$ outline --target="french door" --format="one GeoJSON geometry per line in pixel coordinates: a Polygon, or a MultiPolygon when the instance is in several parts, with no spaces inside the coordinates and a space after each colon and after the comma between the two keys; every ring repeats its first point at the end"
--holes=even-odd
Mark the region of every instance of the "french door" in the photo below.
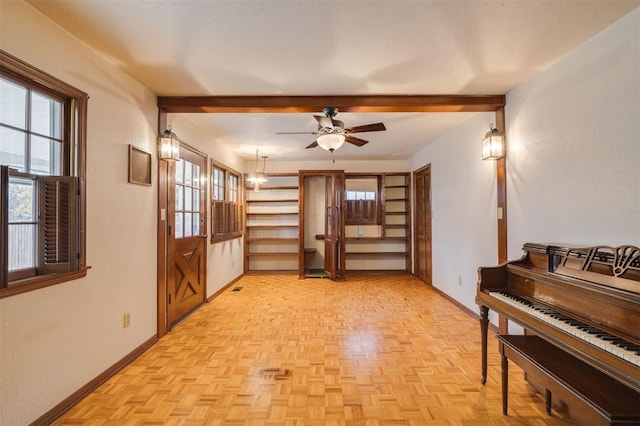
{"type": "Polygon", "coordinates": [[[206,197],[205,184],[207,180],[206,156],[182,144],[180,160],[168,164],[167,171],[166,200],[166,258],[164,263],[166,267],[166,328],[171,328],[205,301],[206,293],[206,248],[207,244],[206,225],[206,197]]]}

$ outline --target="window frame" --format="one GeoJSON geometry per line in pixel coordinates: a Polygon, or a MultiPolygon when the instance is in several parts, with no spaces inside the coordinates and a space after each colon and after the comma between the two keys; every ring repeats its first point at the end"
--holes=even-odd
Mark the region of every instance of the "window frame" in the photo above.
{"type": "MultiPolygon", "coordinates": [[[[87,114],[88,94],[0,49],[0,75],[9,80],[56,99],[61,99],[64,105],[63,124],[64,128],[62,133],[63,145],[61,150],[62,160],[60,176],[76,177],[78,182],[77,198],[78,208],[77,222],[74,227],[77,243],[75,265],[70,272],[60,272],[46,273],[22,279],[10,280],[7,272],[8,264],[0,269],[0,298],[3,298],[84,277],[89,268],[86,263],[86,152],[87,114]]],[[[0,230],[0,259],[6,259],[8,254],[4,251],[8,243],[8,231],[0,230]]],[[[0,211],[3,225],[8,223],[8,209],[7,200],[4,196],[0,198],[0,211]]]]}
{"type": "Polygon", "coordinates": [[[211,244],[238,238],[244,236],[243,217],[243,207],[242,198],[243,178],[241,173],[223,164],[212,159],[211,162],[211,233],[210,242],[211,244]],[[223,173],[222,185],[214,185],[214,178],[217,170],[223,173]],[[223,199],[221,200],[215,197],[219,187],[222,187],[223,199]],[[232,178],[236,180],[236,186],[232,187],[232,178]]]}

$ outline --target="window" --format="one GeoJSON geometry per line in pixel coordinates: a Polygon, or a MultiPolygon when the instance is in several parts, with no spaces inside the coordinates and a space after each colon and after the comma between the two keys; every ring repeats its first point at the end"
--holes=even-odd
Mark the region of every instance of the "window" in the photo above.
{"type": "Polygon", "coordinates": [[[85,167],[84,163],[87,95],[59,80],[1,51],[0,53],[0,298],[85,276],[84,225],[85,221],[83,180],[85,167]]]}
{"type": "Polygon", "coordinates": [[[212,160],[212,231],[211,242],[218,242],[242,236],[242,204],[240,198],[240,174],[233,170],[212,160]]]}
{"type": "Polygon", "coordinates": [[[200,223],[201,219],[200,215],[201,207],[200,201],[201,187],[201,174],[200,165],[196,164],[184,159],[180,159],[176,164],[175,171],[175,239],[186,238],[200,235],[200,223]]]}
{"type": "Polygon", "coordinates": [[[345,182],[344,206],[345,212],[345,225],[380,225],[382,216],[380,210],[382,202],[378,202],[379,199],[381,180],[378,176],[357,176],[353,177],[346,177],[345,182]]]}

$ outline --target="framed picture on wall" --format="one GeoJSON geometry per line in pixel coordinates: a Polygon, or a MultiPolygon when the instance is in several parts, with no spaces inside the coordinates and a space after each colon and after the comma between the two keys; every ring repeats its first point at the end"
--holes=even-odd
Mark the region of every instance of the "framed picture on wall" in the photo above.
{"type": "Polygon", "coordinates": [[[151,161],[152,157],[151,154],[129,144],[129,165],[128,182],[141,185],[151,186],[151,161]]]}

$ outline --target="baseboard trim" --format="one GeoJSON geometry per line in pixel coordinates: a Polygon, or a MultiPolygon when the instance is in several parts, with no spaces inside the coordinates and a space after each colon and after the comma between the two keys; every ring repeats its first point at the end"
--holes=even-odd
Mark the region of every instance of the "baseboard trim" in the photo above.
{"type": "Polygon", "coordinates": [[[242,278],[245,274],[243,273],[237,277],[220,289],[207,298],[207,303],[211,302],[211,301],[217,297],[225,291],[242,278]]]}
{"type": "Polygon", "coordinates": [[[44,425],[49,425],[60,417],[96,389],[102,384],[121,370],[156,343],[159,340],[157,336],[153,336],[106,370],[72,394],[30,424],[35,426],[44,425]]]}
{"type": "MultiPolygon", "coordinates": [[[[430,286],[434,291],[453,304],[466,314],[477,321],[481,320],[479,314],[471,310],[467,307],[458,301],[441,290],[434,286],[430,286]]],[[[490,323],[488,328],[497,334],[497,327],[490,323]]]]}

